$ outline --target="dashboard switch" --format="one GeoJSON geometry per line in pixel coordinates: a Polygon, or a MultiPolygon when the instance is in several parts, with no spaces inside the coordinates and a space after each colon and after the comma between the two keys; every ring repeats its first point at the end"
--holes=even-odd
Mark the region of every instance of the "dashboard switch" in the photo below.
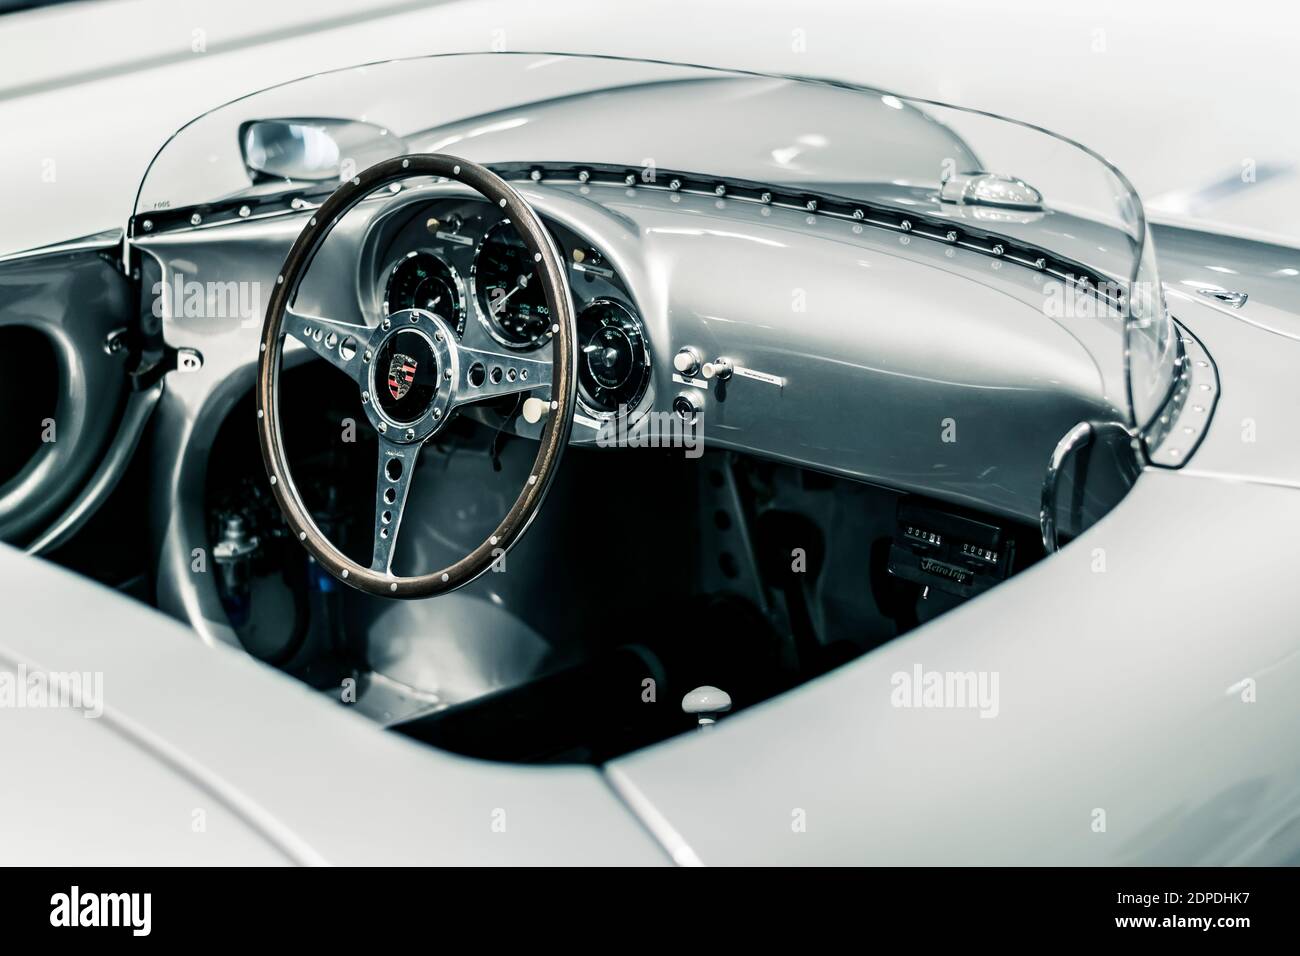
{"type": "Polygon", "coordinates": [[[679,350],[674,357],[673,366],[678,373],[689,376],[697,373],[701,366],[702,358],[697,350],[688,346],[679,350]]]}
{"type": "Polygon", "coordinates": [[[720,381],[726,381],[731,377],[734,371],[734,366],[731,360],[721,357],[712,362],[703,364],[701,372],[706,380],[710,380],[716,377],[720,381]]]}
{"type": "Polygon", "coordinates": [[[683,421],[693,422],[698,418],[703,409],[701,399],[692,391],[683,391],[676,396],[673,403],[673,410],[683,421]]]}

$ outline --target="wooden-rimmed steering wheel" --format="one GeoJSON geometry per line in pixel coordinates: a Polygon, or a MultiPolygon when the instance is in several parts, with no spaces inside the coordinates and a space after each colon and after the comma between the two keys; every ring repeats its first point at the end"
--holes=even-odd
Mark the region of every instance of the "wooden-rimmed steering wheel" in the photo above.
{"type": "Polygon", "coordinates": [[[537,214],[513,188],[488,168],[442,154],[419,154],[383,160],[340,186],[315,212],[291,248],[271,294],[260,342],[256,398],[260,445],[272,489],[288,523],[308,551],[336,578],[364,592],[388,597],[419,598],[450,591],[476,579],[517,542],[535,516],[557,469],[572,428],[576,394],[576,313],[559,253],[537,214]],[[365,197],[409,177],[445,177],[473,188],[501,210],[517,232],[532,259],[552,321],[549,360],[507,351],[486,339],[472,346],[457,340],[455,329],[442,317],[423,309],[407,309],[385,317],[373,328],[298,313],[293,307],[296,293],[315,256],[337,223],[365,197]],[[544,401],[544,419],[537,456],[519,496],[495,530],[475,549],[451,565],[420,576],[398,577],[391,572],[392,560],[421,445],[438,433],[463,405],[529,392],[544,401]],[[360,390],[366,417],[379,436],[372,558],[369,568],[349,559],[316,525],[301,499],[285,453],[279,396],[285,335],[290,335],[351,377],[360,390]]]}

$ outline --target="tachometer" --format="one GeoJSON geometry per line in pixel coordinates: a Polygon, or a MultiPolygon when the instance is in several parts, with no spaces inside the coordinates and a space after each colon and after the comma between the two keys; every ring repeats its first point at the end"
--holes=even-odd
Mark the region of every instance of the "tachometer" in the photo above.
{"type": "Polygon", "coordinates": [[[405,309],[419,308],[436,314],[454,328],[458,337],[463,334],[466,316],[465,300],[461,281],[453,268],[435,254],[424,251],[413,251],[397,262],[391,270],[385,293],[384,312],[389,315],[405,309]]]}
{"type": "Polygon", "coordinates": [[[471,274],[476,296],[488,329],[497,340],[512,348],[530,348],[540,345],[551,335],[552,317],[530,254],[508,219],[504,220],[490,229],[481,243],[471,274]]]}
{"type": "Polygon", "coordinates": [[[613,300],[597,299],[578,316],[579,370],[580,399],[590,411],[600,414],[615,414],[622,407],[631,412],[644,395],[650,379],[650,359],[639,320],[628,308],[613,300]]]}

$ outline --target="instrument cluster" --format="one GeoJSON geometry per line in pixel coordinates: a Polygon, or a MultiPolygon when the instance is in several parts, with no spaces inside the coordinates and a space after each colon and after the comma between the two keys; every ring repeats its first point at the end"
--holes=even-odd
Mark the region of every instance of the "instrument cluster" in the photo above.
{"type": "MultiPolygon", "coordinates": [[[[536,269],[511,221],[486,202],[471,199],[451,198],[412,206],[395,213],[378,239],[380,250],[373,260],[375,302],[383,315],[417,307],[439,315],[463,338],[472,322],[499,348],[528,353],[548,347],[553,322],[536,269]]],[[[580,411],[598,420],[635,412],[646,394],[651,379],[651,358],[643,324],[625,285],[601,252],[584,239],[558,223],[546,222],[566,265],[577,316],[580,411]]]]}

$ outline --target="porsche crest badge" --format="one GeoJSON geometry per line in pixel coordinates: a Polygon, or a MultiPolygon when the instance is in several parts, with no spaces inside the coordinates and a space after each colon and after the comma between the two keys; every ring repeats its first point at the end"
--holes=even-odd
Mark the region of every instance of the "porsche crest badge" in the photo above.
{"type": "Polygon", "coordinates": [[[409,356],[401,353],[395,353],[391,360],[388,373],[388,388],[390,393],[395,400],[400,400],[408,393],[413,383],[418,361],[409,356]]]}

